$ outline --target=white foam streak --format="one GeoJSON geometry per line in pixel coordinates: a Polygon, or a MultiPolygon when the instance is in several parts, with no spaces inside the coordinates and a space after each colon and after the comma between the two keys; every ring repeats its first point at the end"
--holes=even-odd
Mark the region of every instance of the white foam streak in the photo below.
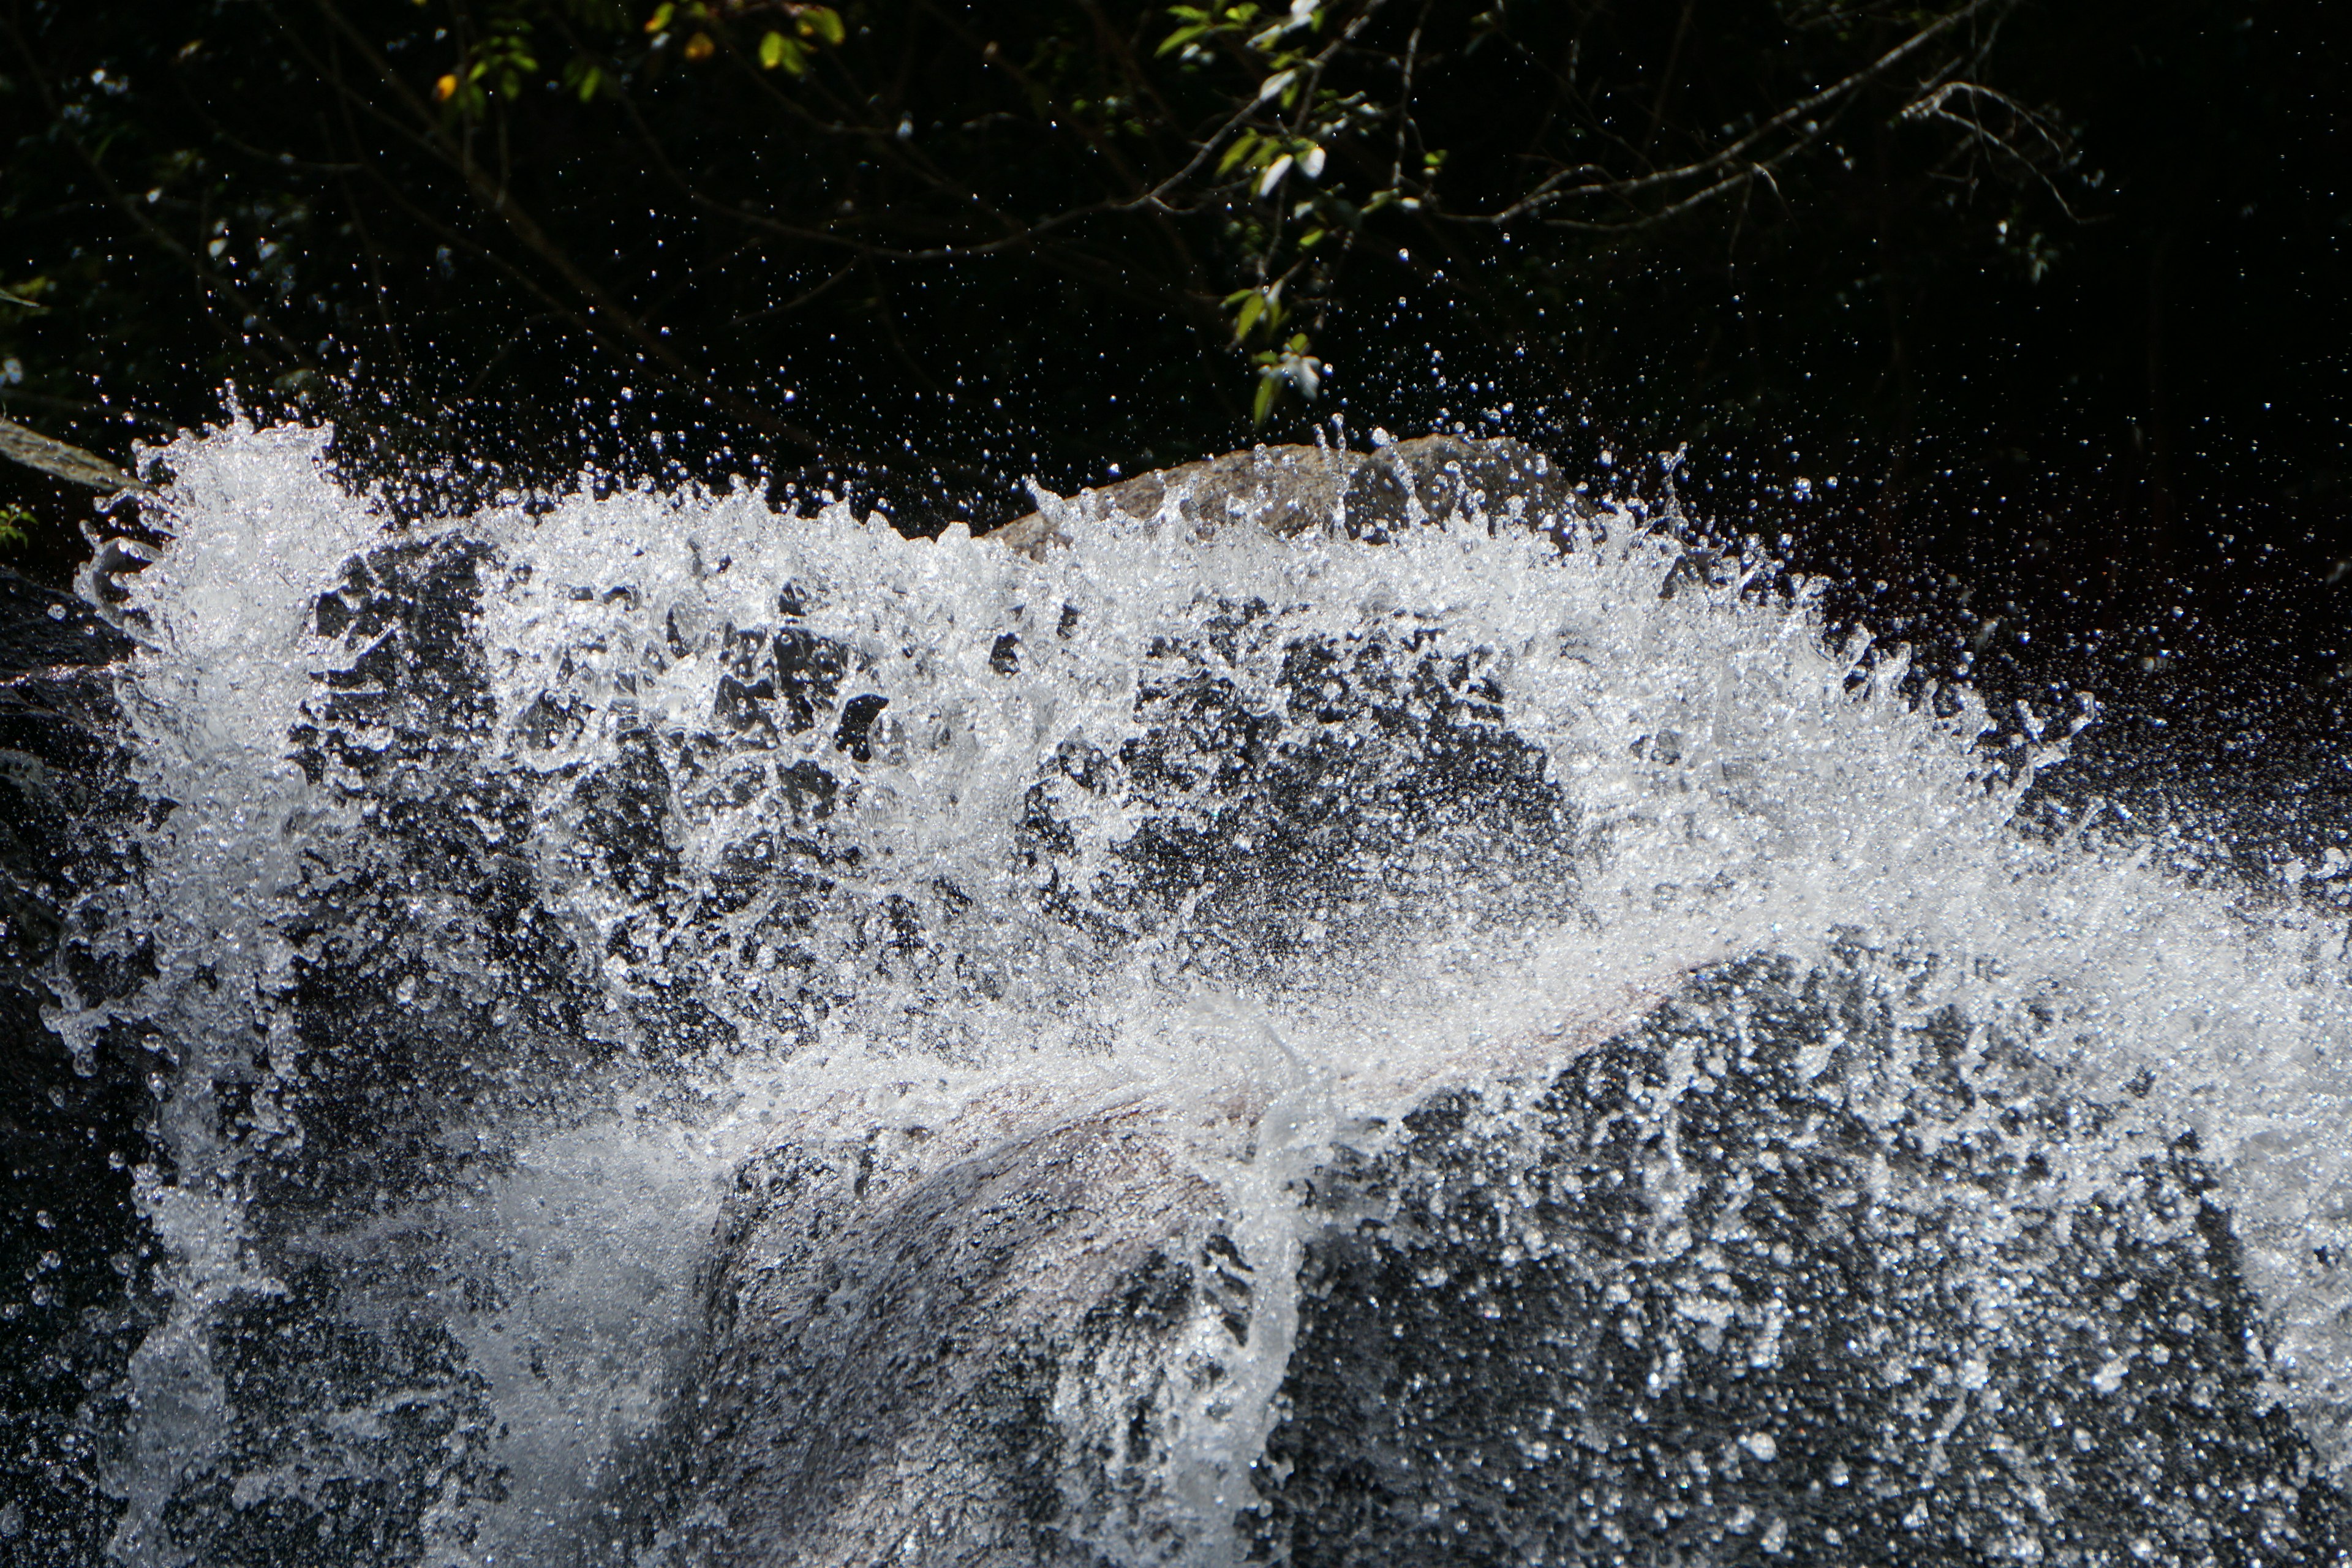
{"type": "Polygon", "coordinates": [[[167,515],[183,530],[172,548],[131,580],[128,610],[144,644],[121,688],[140,786],[170,814],[144,840],[152,897],[139,920],[161,970],[131,1007],[80,1007],[56,1020],[77,1047],[120,1013],[153,1026],[174,1064],[173,1080],[158,1121],[181,1173],[169,1187],[149,1175],[137,1185],[141,1212],[174,1258],[172,1314],[134,1356],[130,1371],[139,1426],[113,1553],[139,1565],[176,1560],[163,1543],[160,1511],[173,1484],[218,1451],[223,1427],[220,1387],[205,1342],[214,1312],[238,1296],[278,1289],[246,1249],[239,1167],[251,1149],[222,1139],[216,1089],[253,1078],[257,1029],[268,1028],[269,994],[285,979],[287,949],[273,934],[274,899],[291,882],[307,788],[285,740],[320,656],[305,611],[334,567],[381,532],[362,504],[333,489],[317,468],[321,436],[299,429],[257,430],[242,424],[211,439],[182,439],[161,454],[175,473],[167,515]]]}

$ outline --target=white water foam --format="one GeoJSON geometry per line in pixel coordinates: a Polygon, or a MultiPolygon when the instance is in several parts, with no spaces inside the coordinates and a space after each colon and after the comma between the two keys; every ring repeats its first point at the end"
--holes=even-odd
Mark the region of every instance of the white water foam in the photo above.
{"type": "MultiPolygon", "coordinates": [[[[173,808],[140,837],[147,865],[142,929],[164,962],[135,1002],[56,1019],[69,1041],[126,1016],[169,1042],[178,1070],[163,1130],[171,1164],[142,1175],[142,1212],[173,1253],[173,1310],[133,1363],[138,1426],[121,1468],[120,1559],[146,1565],[204,1558],[166,1529],[171,1500],[206,1475],[230,1475],[239,1506],[329,1495],[339,1470],[448,1387],[390,1386],[233,1451],[216,1342],[232,1307],[288,1290],[293,1265],[324,1258],[354,1277],[340,1310],[379,1336],[426,1301],[462,1360],[477,1413],[449,1415],[415,1555],[436,1563],[551,1561],[658,1428],[698,1334],[695,1276],[729,1172],[778,1141],[981,1116],[1031,1126],[1122,1095],[1154,1103],[1234,1210],[1233,1234],[1260,1282],[1286,1280],[1308,1233],[1294,1186],[1349,1121],[1392,1120],[1445,1082],[1536,1081],[1712,963],[1757,952],[1811,962],[1840,939],[1922,957],[1901,1005],[1914,1021],[1953,1007],[1984,1030],[2030,1017],[2088,1082],[2114,1086],[2121,1147],[2158,1148],[2189,1131],[2222,1178],[2288,1402],[2331,1462],[2352,1461],[2352,1202],[2338,1056],[2352,1041],[2338,925],[2288,899],[2189,888],[2167,871],[2159,838],[2026,837],[2011,820],[2031,771],[1998,767],[1979,744],[1988,719],[1965,690],[1937,711],[1906,694],[1904,659],[1829,650],[1809,599],[1775,593],[1768,563],[1667,583],[1684,547],[1620,510],[1568,550],[1508,529],[1427,529],[1380,548],[1111,517],[1035,562],[963,533],[912,542],[842,505],[784,518],[749,495],[580,494],[538,514],[512,507],[402,541],[472,549],[478,602],[460,633],[482,700],[428,741],[394,696],[380,719],[323,717],[326,671],[367,693],[366,647],[318,635],[350,556],[394,540],[377,508],[324,476],[318,432],[236,426],[169,449],[171,547],[129,584],[143,648],[122,678],[146,792],[173,808]],[[1209,680],[1242,715],[1280,714],[1289,651],[1317,642],[1455,661],[1573,808],[1556,824],[1575,884],[1538,916],[1468,837],[1400,843],[1397,862],[1325,901],[1246,884],[1257,846],[1204,775],[1180,816],[1223,849],[1165,917],[1132,917],[1135,871],[1119,855],[1157,811],[1116,763],[1167,683],[1209,680]],[[421,1022],[500,1019],[466,1067],[571,1059],[572,1079],[449,1097],[430,1117],[446,1180],[301,1209],[283,1194],[330,1133],[307,1122],[324,1043],[299,1032],[300,975],[371,945],[406,953],[399,1005],[421,1022]],[[511,1042],[546,1028],[525,969],[489,957],[481,920],[415,879],[320,925],[321,888],[385,884],[403,802],[423,803],[528,875],[523,904],[592,1005],[579,1038],[529,1057],[511,1042]],[[743,722],[746,658],[783,631],[843,652],[806,729],[743,722]],[[1244,939],[1197,912],[1225,894],[1295,955],[1274,971],[1222,962],[1244,939]],[[657,764],[667,792],[602,805],[582,787],[635,756],[657,764]],[[296,733],[335,726],[401,765],[299,759],[296,733]],[[633,809],[658,853],[622,865],[597,836],[633,809]],[[1068,835],[1055,858],[1024,853],[1024,823],[1041,801],[1068,835]],[[1052,896],[1120,927],[1111,945],[1045,910],[1052,896]],[[835,723],[851,694],[886,700],[861,738],[835,723]],[[784,874],[791,856],[827,868],[821,884],[784,874]],[[664,1031],[687,1011],[703,1031],[684,1047],[664,1031]],[[890,938],[894,911],[920,913],[921,935],[890,938]],[[392,1248],[415,1266],[358,1282],[392,1248]],[[1089,785],[1073,757],[1111,759],[1089,785]]],[[[1297,1304],[1276,1288],[1213,1410],[1197,1407],[1168,1460],[1174,1494],[1198,1513],[1197,1562],[1238,1561],[1231,1520],[1272,1424],[1297,1304]]],[[[1323,732],[1336,748],[1380,742],[1360,713],[1323,732]]],[[[1371,796],[1337,803],[1361,819],[1402,807],[1371,796]]],[[[2113,1173],[2085,1163],[2084,1198],[2113,1173]]]]}

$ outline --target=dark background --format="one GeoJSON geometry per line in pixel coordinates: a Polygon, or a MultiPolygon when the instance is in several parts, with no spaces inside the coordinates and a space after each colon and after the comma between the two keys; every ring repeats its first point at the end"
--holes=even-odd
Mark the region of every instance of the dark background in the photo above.
{"type": "MultiPolygon", "coordinates": [[[[742,58],[793,8],[729,4],[647,40],[647,4],[10,4],[1,49],[0,284],[44,309],[0,308],[0,410],[105,454],[220,416],[228,384],[257,412],[334,417],[355,470],[397,475],[420,510],[504,485],[562,486],[583,468],[676,478],[751,472],[877,497],[906,528],[1012,515],[1028,475],[1064,489],[1345,418],[1348,432],[1504,431],[1641,483],[1644,455],[1685,449],[1679,490],[1699,522],[1749,532],[1852,587],[1842,606],[1939,665],[2034,689],[2054,681],[2145,701],[2152,689],[2335,691],[2346,649],[2347,201],[2341,10],[2288,4],[2036,3],[1979,7],[1945,75],[2036,117],[1997,142],[1905,115],[1927,83],[1906,79],[1838,102],[1832,125],[1759,181],[1664,221],[1631,197],[1565,214],[1618,227],[1476,226],[1387,208],[1299,290],[1328,384],[1252,425],[1253,371],[1214,301],[1253,279],[1248,192],[1225,192],[1171,219],[1091,218],[1045,243],[942,262],[875,254],[986,239],[887,154],[903,148],[1032,219],[1120,188],[1072,106],[1123,63],[1167,103],[1132,163],[1215,124],[1248,70],[1183,72],[1152,48],[1176,24],[1160,6],[853,5],[838,47],[805,28],[814,68],[797,79],[742,58]],[[518,245],[419,135],[433,81],[516,17],[537,18],[519,94],[436,111],[555,244],[518,245]],[[594,304],[601,298],[693,364],[673,376],[594,304]],[[565,62],[595,58],[613,74],[588,103],[561,79],[565,62]],[[750,194],[816,242],[730,221],[750,194]],[[682,53],[698,26],[721,46],[698,66],[682,53]]],[[[1555,166],[1591,157],[1620,182],[1703,152],[1952,7],[1712,1],[1633,6],[1558,3],[1374,7],[1356,83],[1381,100],[1414,33],[1413,143],[1447,152],[1426,205],[1455,216],[1491,211],[1555,166]]],[[[79,551],[83,500],[13,472],[0,482],[26,512],[20,568],[57,581],[79,551]]],[[[1386,123],[1335,149],[1329,187],[1378,184],[1386,123]]]]}

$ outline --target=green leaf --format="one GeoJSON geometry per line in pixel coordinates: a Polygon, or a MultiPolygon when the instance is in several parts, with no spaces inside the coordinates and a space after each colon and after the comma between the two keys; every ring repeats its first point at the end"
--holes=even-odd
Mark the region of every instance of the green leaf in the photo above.
{"type": "Polygon", "coordinates": [[[837,11],[828,6],[810,6],[800,14],[800,26],[803,35],[821,37],[827,45],[837,47],[844,42],[845,32],[843,21],[837,11]]]}
{"type": "Polygon", "coordinates": [[[1155,52],[1156,56],[1163,56],[1181,47],[1203,35],[1208,29],[1205,24],[1188,26],[1176,29],[1160,44],[1155,52]]]}
{"type": "Polygon", "coordinates": [[[1307,232],[1298,241],[1299,248],[1303,250],[1310,249],[1321,242],[1327,236],[1327,230],[1321,227],[1317,227],[1307,232]]]}
{"type": "Polygon", "coordinates": [[[1261,426],[1267,422],[1273,409],[1280,381],[1279,375],[1272,371],[1261,373],[1253,407],[1253,420],[1255,425],[1261,426]]]}
{"type": "Polygon", "coordinates": [[[657,5],[643,30],[648,34],[657,34],[667,29],[675,13],[676,6],[667,2],[657,5]]]}
{"type": "Polygon", "coordinates": [[[1231,144],[1217,166],[1217,174],[1221,176],[1228,173],[1238,163],[1249,156],[1259,144],[1261,140],[1255,132],[1244,132],[1231,144]]]}
{"type": "Polygon", "coordinates": [[[772,69],[781,68],[795,77],[803,75],[808,68],[809,55],[807,47],[799,40],[779,32],[771,31],[762,37],[759,50],[759,58],[763,67],[772,69]]]}
{"type": "Polygon", "coordinates": [[[1264,290],[1253,289],[1248,291],[1238,313],[1235,332],[1236,344],[1245,340],[1269,304],[1264,290]]]}

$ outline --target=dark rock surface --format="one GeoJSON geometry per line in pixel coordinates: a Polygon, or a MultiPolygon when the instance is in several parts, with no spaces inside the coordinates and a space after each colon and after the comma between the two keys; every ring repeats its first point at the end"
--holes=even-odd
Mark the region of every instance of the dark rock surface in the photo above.
{"type": "Polygon", "coordinates": [[[2235,1238],[2192,1141],[2163,1144],[2130,1134],[2130,1106],[2100,1108],[2050,1038],[1976,1037],[1951,1015],[1913,1030],[1890,1019],[1900,967],[1857,950],[1822,971],[1761,959],[1717,970],[1545,1085],[1436,1094],[1405,1120],[1394,1141],[1318,1173],[1314,1201],[1333,1223],[1307,1251],[1299,1337],[1260,1485],[1271,1506],[1258,1539],[1272,1560],[1310,1564],[1657,1563],[2338,1563],[2352,1548],[2352,1520],[2276,1396],[2235,1238]]]}
{"type": "Polygon", "coordinates": [[[106,895],[126,873],[105,826],[130,808],[110,668],[131,645],[75,597],[0,572],[0,1560],[27,1566],[100,1562],[113,1510],[101,1484],[124,1366],[156,1310],[145,1290],[153,1260],[131,1209],[129,1167],[151,1157],[148,1075],[168,1068],[129,1026],[104,1027],[80,1063],[42,1015],[63,1001],[96,1007],[136,986],[142,962],[105,953],[98,939],[112,917],[106,895]]]}

